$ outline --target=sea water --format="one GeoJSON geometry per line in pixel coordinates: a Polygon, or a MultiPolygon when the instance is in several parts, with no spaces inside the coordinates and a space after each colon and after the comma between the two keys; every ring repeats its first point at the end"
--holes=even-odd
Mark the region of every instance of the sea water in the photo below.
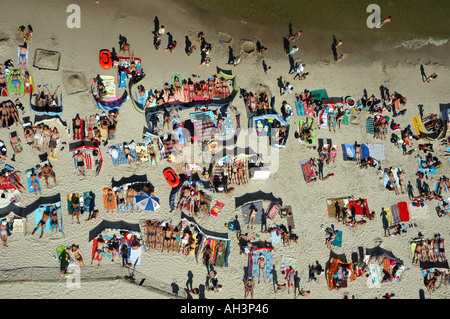
{"type": "Polygon", "coordinates": [[[448,43],[450,36],[450,0],[310,0],[177,0],[173,0],[180,6],[194,13],[198,13],[199,17],[210,22],[220,18],[226,18],[235,23],[244,25],[251,24],[269,32],[285,28],[287,34],[290,24],[292,33],[301,30],[316,35],[317,41],[326,35],[333,35],[347,42],[351,41],[364,46],[369,46],[373,49],[383,50],[387,47],[401,47],[409,49],[420,49],[427,45],[440,46],[448,43]],[[381,21],[391,15],[392,21],[381,28],[372,28],[368,25],[367,21],[372,12],[367,9],[372,3],[379,7],[381,21]]]}

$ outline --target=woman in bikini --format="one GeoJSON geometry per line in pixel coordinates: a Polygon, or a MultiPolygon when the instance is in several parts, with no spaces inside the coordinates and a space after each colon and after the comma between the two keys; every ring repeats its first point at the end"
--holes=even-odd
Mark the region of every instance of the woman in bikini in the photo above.
{"type": "Polygon", "coordinates": [[[22,79],[21,78],[19,74],[17,69],[14,69],[12,74],[10,76],[14,90],[15,94],[18,95],[19,95],[20,92],[19,91],[22,79]]]}
{"type": "Polygon", "coordinates": [[[331,161],[334,165],[336,163],[336,159],[337,153],[336,149],[333,145],[330,150],[330,155],[331,161]]]}
{"type": "Polygon", "coordinates": [[[249,222],[248,220],[247,229],[250,227],[251,224],[251,229],[253,229],[255,221],[255,220],[257,213],[258,210],[256,208],[252,208],[250,211],[249,222]]]}
{"type": "Polygon", "coordinates": [[[244,171],[244,162],[242,161],[241,160],[238,164],[237,176],[238,178],[238,185],[243,184],[245,184],[244,171]]]}
{"type": "Polygon", "coordinates": [[[72,258],[79,267],[82,268],[85,266],[85,262],[78,245],[73,244],[70,249],[69,252],[72,258]]]}
{"type": "Polygon", "coordinates": [[[190,191],[189,200],[189,212],[190,216],[193,216],[195,212],[195,204],[197,196],[196,195],[194,190],[192,190],[190,191]]]}
{"type": "Polygon", "coordinates": [[[25,71],[24,79],[24,83],[25,87],[24,95],[27,94],[31,95],[32,94],[34,89],[32,84],[31,81],[31,76],[28,71],[25,71]]]}
{"type": "Polygon", "coordinates": [[[9,95],[7,83],[4,72],[3,72],[1,73],[0,74],[0,96],[7,96],[9,95]]]}
{"type": "Polygon", "coordinates": [[[44,125],[40,124],[35,127],[35,130],[33,142],[33,149],[37,149],[40,148],[41,144],[43,128],[43,126],[44,125]]]}
{"type": "Polygon", "coordinates": [[[41,151],[44,152],[48,152],[49,148],[50,136],[52,131],[51,130],[49,126],[45,125],[44,126],[42,132],[43,140],[42,147],[41,151]]]}
{"type": "Polygon", "coordinates": [[[7,243],[7,239],[9,235],[8,224],[6,220],[2,220],[0,227],[0,236],[2,240],[3,244],[3,248],[7,248],[8,247],[7,243]]]}

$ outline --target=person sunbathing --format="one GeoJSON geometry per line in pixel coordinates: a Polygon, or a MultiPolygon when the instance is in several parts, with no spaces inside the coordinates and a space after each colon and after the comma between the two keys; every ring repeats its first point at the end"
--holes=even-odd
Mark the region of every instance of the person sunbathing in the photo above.
{"type": "Polygon", "coordinates": [[[42,214],[41,220],[40,220],[38,224],[33,231],[31,235],[33,236],[40,228],[41,230],[41,234],[39,238],[40,239],[42,239],[44,232],[45,227],[47,222],[50,218],[51,213],[49,209],[45,209],[42,214]]]}
{"type": "Polygon", "coordinates": [[[49,177],[52,177],[54,181],[55,185],[57,185],[56,179],[56,175],[51,164],[47,163],[42,167],[41,168],[41,172],[44,177],[47,187],[49,187],[49,183],[48,181],[49,177]]]}

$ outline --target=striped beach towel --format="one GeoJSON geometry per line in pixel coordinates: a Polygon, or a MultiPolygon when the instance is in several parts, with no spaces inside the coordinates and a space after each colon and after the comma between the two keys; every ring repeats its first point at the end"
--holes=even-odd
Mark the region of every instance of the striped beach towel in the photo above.
{"type": "Polygon", "coordinates": [[[415,130],[418,135],[424,132],[424,130],[420,116],[414,116],[416,117],[412,117],[412,122],[415,130]]]}
{"type": "Polygon", "coordinates": [[[295,101],[295,107],[297,114],[297,116],[306,116],[305,110],[304,103],[303,101],[299,102],[300,101],[295,101]]]}
{"type": "Polygon", "coordinates": [[[305,181],[308,183],[310,183],[314,181],[317,181],[312,164],[310,160],[307,160],[300,162],[301,167],[305,181]]]}
{"type": "Polygon", "coordinates": [[[393,204],[395,205],[391,205],[390,208],[392,219],[391,221],[392,225],[396,225],[401,223],[400,213],[399,209],[398,204],[393,204]]]}

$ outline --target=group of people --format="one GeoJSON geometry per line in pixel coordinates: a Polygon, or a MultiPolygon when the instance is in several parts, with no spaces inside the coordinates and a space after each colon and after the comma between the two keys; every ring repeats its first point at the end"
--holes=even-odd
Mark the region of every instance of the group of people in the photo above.
{"type": "Polygon", "coordinates": [[[15,124],[17,126],[21,125],[22,123],[20,119],[19,113],[18,109],[20,108],[23,109],[23,107],[19,100],[20,99],[16,99],[15,103],[10,100],[4,101],[0,103],[0,119],[1,125],[0,127],[3,128],[10,129],[11,124],[15,124]]]}
{"type": "Polygon", "coordinates": [[[49,125],[42,123],[35,125],[28,125],[24,126],[24,136],[28,144],[32,145],[33,149],[38,151],[47,153],[49,157],[55,157],[55,153],[59,146],[60,138],[60,134],[56,126],[52,128],[49,125]]]}

